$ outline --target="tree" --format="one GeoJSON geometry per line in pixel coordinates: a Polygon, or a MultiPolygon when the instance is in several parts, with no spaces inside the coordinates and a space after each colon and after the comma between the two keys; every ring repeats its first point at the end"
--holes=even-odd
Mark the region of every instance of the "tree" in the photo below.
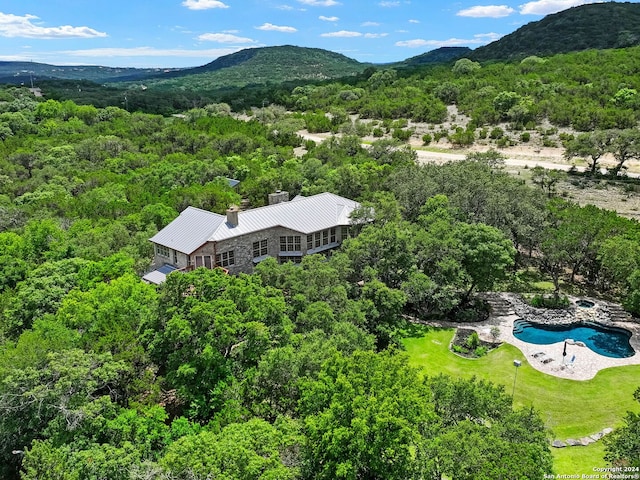
{"type": "Polygon", "coordinates": [[[34,320],[46,314],[55,313],[64,297],[76,284],[78,272],[90,262],[77,258],[52,262],[48,262],[30,272],[25,280],[18,283],[15,296],[12,297],[3,315],[3,330],[11,336],[16,337],[25,329],[30,328],[34,320]]]}
{"type": "MultiPolygon", "coordinates": [[[[618,428],[611,434],[607,436],[603,439],[605,446],[605,459],[614,466],[627,467],[640,467],[640,414],[632,412],[627,412],[624,421],[624,425],[618,428]]],[[[634,392],[634,397],[636,401],[640,402],[640,388],[634,392]]]]}
{"type": "Polygon", "coordinates": [[[225,390],[234,380],[233,373],[234,367],[243,370],[256,366],[260,358],[274,342],[285,339],[288,334],[288,319],[285,314],[286,306],[281,292],[263,287],[257,277],[225,275],[221,270],[209,270],[202,268],[182,275],[170,275],[161,287],[157,311],[144,326],[144,342],[152,358],[166,377],[168,387],[176,389],[190,416],[201,421],[207,421],[225,406],[225,390]]]}
{"type": "Polygon", "coordinates": [[[615,176],[619,175],[628,160],[640,157],[640,132],[634,128],[632,129],[617,130],[612,132],[612,139],[609,145],[608,151],[612,154],[618,163],[612,170],[612,175],[615,176]]]}
{"type": "Polygon", "coordinates": [[[89,291],[72,290],[61,303],[56,315],[58,320],[69,328],[77,330],[80,334],[80,344],[88,351],[99,353],[110,352],[117,359],[125,359],[132,363],[141,364],[144,357],[138,336],[141,326],[149,321],[149,317],[155,313],[156,292],[153,287],[140,281],[136,275],[129,273],[121,277],[113,279],[107,283],[102,282],[89,291]]]}
{"type": "Polygon", "coordinates": [[[123,362],[114,362],[110,354],[99,355],[86,353],[78,349],[71,349],[46,354],[42,362],[29,366],[4,368],[1,373],[0,390],[0,456],[5,464],[10,460],[12,450],[23,450],[36,438],[42,438],[46,429],[46,436],[71,437],[87,423],[106,410],[110,409],[113,402],[120,400],[123,392],[121,380],[129,369],[123,362]]]}
{"type": "Polygon", "coordinates": [[[461,262],[466,274],[468,287],[463,297],[463,301],[467,300],[475,288],[485,291],[490,290],[496,282],[506,276],[507,269],[513,266],[515,250],[511,242],[497,229],[488,225],[463,223],[456,227],[454,234],[460,242],[461,254],[461,262]]]}
{"type": "Polygon", "coordinates": [[[295,423],[283,421],[274,426],[260,419],[253,419],[243,423],[236,423],[228,425],[217,434],[211,431],[204,431],[198,434],[183,437],[170,446],[159,463],[167,474],[174,475],[178,478],[224,478],[242,480],[260,480],[279,479],[286,480],[298,478],[298,460],[296,452],[300,439],[295,423]]]}
{"type": "Polygon", "coordinates": [[[418,379],[417,372],[408,366],[406,357],[386,351],[380,354],[368,352],[355,352],[352,357],[336,356],[325,364],[317,380],[307,382],[303,387],[300,412],[305,416],[304,427],[306,438],[303,450],[305,473],[318,479],[349,479],[366,478],[405,479],[418,477],[423,459],[425,437],[430,433],[429,425],[434,419],[433,409],[425,400],[427,393],[424,386],[418,379]]]}
{"type": "Polygon", "coordinates": [[[388,222],[380,226],[366,226],[357,237],[347,240],[343,245],[344,252],[350,260],[356,282],[364,278],[366,268],[372,269],[376,277],[391,288],[399,288],[402,282],[406,280],[415,262],[413,251],[411,227],[407,224],[388,222]]]}
{"type": "Polygon", "coordinates": [[[532,170],[532,182],[536,185],[538,185],[543,192],[545,192],[548,198],[552,198],[556,191],[557,184],[566,177],[565,173],[559,170],[549,169],[539,166],[535,166],[532,170]]]}
{"type": "Polygon", "coordinates": [[[432,478],[451,477],[471,480],[502,478],[506,479],[537,478],[552,470],[552,462],[547,431],[539,415],[532,409],[513,410],[511,398],[504,393],[504,388],[476,378],[466,379],[455,379],[441,375],[425,380],[431,391],[436,414],[439,418],[439,430],[434,440],[427,446],[428,456],[426,467],[432,478]]]}
{"type": "Polygon", "coordinates": [[[567,161],[571,161],[572,158],[577,157],[588,159],[590,164],[589,171],[591,175],[595,175],[598,170],[598,161],[608,150],[609,144],[611,140],[610,132],[599,130],[592,132],[582,133],[566,142],[564,156],[567,161]]]}
{"type": "Polygon", "coordinates": [[[457,60],[452,68],[452,72],[457,75],[467,75],[481,68],[481,65],[477,62],[475,62],[467,58],[462,58],[457,60]]]}

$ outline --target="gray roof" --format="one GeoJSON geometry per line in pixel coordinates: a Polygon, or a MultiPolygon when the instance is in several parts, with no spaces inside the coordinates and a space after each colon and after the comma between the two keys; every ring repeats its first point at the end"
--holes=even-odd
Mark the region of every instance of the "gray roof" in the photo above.
{"type": "Polygon", "coordinates": [[[207,241],[212,234],[220,225],[226,221],[226,217],[221,215],[193,207],[188,207],[175,219],[153,237],[149,240],[153,242],[187,254],[191,253],[207,242],[207,241]]]}
{"type": "Polygon", "coordinates": [[[143,276],[143,280],[154,284],[159,285],[165,281],[168,274],[178,269],[176,267],[168,264],[166,264],[161,267],[151,272],[150,272],[143,276]]]}
{"type": "Polygon", "coordinates": [[[291,201],[238,212],[238,225],[234,226],[226,222],[225,216],[190,207],[181,213],[179,217],[153,237],[151,241],[185,253],[189,254],[208,241],[217,242],[279,226],[305,234],[343,225],[350,225],[349,219],[353,210],[360,206],[358,202],[330,193],[324,193],[308,197],[297,196],[291,201]]]}

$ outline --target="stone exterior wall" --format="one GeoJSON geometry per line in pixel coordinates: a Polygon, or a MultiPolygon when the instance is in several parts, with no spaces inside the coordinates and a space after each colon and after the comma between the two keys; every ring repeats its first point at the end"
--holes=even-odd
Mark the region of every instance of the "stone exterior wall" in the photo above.
{"type": "MultiPolygon", "coordinates": [[[[319,253],[324,253],[340,246],[342,242],[341,226],[336,226],[335,242],[331,242],[330,233],[328,237],[329,243],[316,247],[314,231],[314,242],[311,249],[308,249],[307,234],[281,227],[271,228],[241,236],[217,242],[208,242],[189,255],[169,249],[169,258],[157,254],[157,246],[154,258],[154,267],[157,268],[167,263],[175,266],[180,269],[190,266],[202,266],[195,263],[199,260],[205,267],[205,256],[210,256],[210,266],[216,266],[216,256],[233,251],[234,265],[219,265],[228,269],[231,274],[246,273],[252,273],[256,263],[268,257],[272,257],[278,260],[297,259],[308,254],[319,253]],[[280,251],[280,240],[281,236],[300,236],[300,250],[283,252],[280,251]],[[267,239],[267,254],[254,257],[253,244],[267,239]],[[202,259],[195,259],[202,256],[202,259]]],[[[324,237],[321,230],[320,235],[320,242],[324,243],[324,237]]]]}
{"type": "MultiPolygon", "coordinates": [[[[248,273],[252,272],[257,261],[269,257],[278,259],[282,257],[291,258],[299,258],[308,254],[307,241],[307,234],[281,227],[276,227],[218,242],[210,242],[201,247],[191,255],[191,261],[195,265],[195,256],[211,255],[212,263],[215,263],[215,255],[234,251],[234,265],[222,266],[228,269],[231,274],[248,273]],[[300,236],[300,251],[288,251],[281,255],[280,246],[280,240],[281,236],[300,236]],[[267,256],[254,257],[253,244],[267,239],[267,256]]],[[[310,253],[320,253],[341,246],[341,236],[340,227],[336,227],[336,241],[328,245],[324,245],[320,248],[312,248],[310,253]]]]}

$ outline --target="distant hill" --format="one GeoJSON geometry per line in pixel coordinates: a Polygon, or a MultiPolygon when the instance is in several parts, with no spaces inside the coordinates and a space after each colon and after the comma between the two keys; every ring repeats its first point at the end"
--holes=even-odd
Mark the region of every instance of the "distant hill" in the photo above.
{"type": "Polygon", "coordinates": [[[530,23],[492,43],[474,50],[470,53],[469,58],[478,61],[496,60],[501,61],[522,58],[529,56],[549,56],[560,53],[565,53],[590,49],[609,49],[640,45],[640,3],[628,3],[608,2],[585,5],[571,8],[558,13],[546,16],[542,20],[530,23]]]}
{"type": "Polygon", "coordinates": [[[469,47],[442,47],[437,49],[409,58],[398,64],[398,66],[414,66],[429,65],[447,63],[451,61],[456,60],[462,57],[468,57],[472,51],[469,47]]]}
{"type": "Polygon", "coordinates": [[[145,78],[162,72],[173,71],[178,69],[141,68],[119,68],[99,66],[59,66],[33,62],[0,61],[0,83],[18,84],[30,85],[31,81],[59,79],[64,80],[89,80],[99,83],[129,79],[145,78]]]}
{"type": "Polygon", "coordinates": [[[172,89],[178,87],[185,90],[214,90],[224,87],[240,87],[250,85],[259,85],[276,84],[298,80],[311,81],[345,77],[361,73],[371,65],[362,63],[337,53],[322,49],[291,46],[283,46],[252,48],[221,57],[203,66],[155,76],[147,81],[148,88],[172,89]]]}

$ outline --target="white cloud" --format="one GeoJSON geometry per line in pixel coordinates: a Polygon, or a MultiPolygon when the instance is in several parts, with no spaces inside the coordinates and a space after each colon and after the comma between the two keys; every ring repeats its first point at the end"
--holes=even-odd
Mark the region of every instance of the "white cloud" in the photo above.
{"type": "Polygon", "coordinates": [[[319,36],[324,37],[334,37],[349,38],[358,37],[362,36],[362,33],[353,31],[347,31],[343,30],[341,31],[325,33],[324,33],[319,36]]]}
{"type": "Polygon", "coordinates": [[[220,43],[227,43],[231,44],[236,43],[252,43],[256,42],[251,38],[243,37],[227,33],[207,33],[199,36],[198,35],[198,39],[202,41],[210,41],[220,43]]]}
{"type": "Polygon", "coordinates": [[[318,17],[318,18],[323,21],[333,22],[337,22],[339,19],[339,17],[335,16],[328,17],[322,15],[318,17]]]}
{"type": "Polygon", "coordinates": [[[361,26],[366,27],[373,27],[380,26],[380,23],[371,21],[366,21],[361,24],[361,26]]]}
{"type": "Polygon", "coordinates": [[[276,7],[274,7],[280,10],[287,11],[295,10],[294,9],[293,7],[289,5],[284,4],[276,7]]]}
{"type": "Polygon", "coordinates": [[[379,6],[384,7],[396,7],[400,6],[400,2],[398,1],[381,1],[380,3],[379,1],[379,6]]]}
{"type": "Polygon", "coordinates": [[[255,27],[256,29],[266,31],[276,31],[286,33],[292,33],[297,32],[297,29],[293,27],[287,26],[280,26],[274,25],[270,23],[265,23],[259,27],[255,27]]]}
{"type": "Polygon", "coordinates": [[[410,18],[409,23],[415,24],[419,24],[420,22],[420,21],[415,19],[411,19],[410,18]]]}
{"type": "Polygon", "coordinates": [[[84,38],[107,37],[107,34],[85,26],[75,27],[67,25],[52,27],[44,27],[31,23],[40,17],[28,14],[24,16],[19,16],[0,12],[0,36],[5,37],[39,38],[43,39],[66,38],[84,38]]]}
{"type": "Polygon", "coordinates": [[[457,46],[482,45],[498,39],[501,35],[494,33],[489,33],[485,34],[480,34],[474,35],[472,39],[466,39],[452,38],[445,40],[435,40],[415,39],[404,41],[399,41],[395,43],[395,46],[412,48],[427,47],[437,48],[447,46],[457,46]]]}
{"type": "Polygon", "coordinates": [[[229,8],[229,6],[220,1],[216,0],[184,0],[181,4],[191,10],[204,10],[218,8],[229,8]]]}
{"type": "Polygon", "coordinates": [[[595,3],[603,3],[600,1],[578,0],[539,0],[535,1],[531,1],[519,6],[520,10],[520,14],[545,15],[555,13],[576,6],[595,3]]]}
{"type": "Polygon", "coordinates": [[[457,16],[479,18],[483,18],[487,17],[494,18],[500,18],[508,16],[515,12],[515,9],[505,5],[489,5],[485,6],[475,6],[461,10],[456,14],[457,16]]]}
{"type": "Polygon", "coordinates": [[[363,36],[366,38],[382,38],[388,36],[388,33],[367,33],[363,36]]]}
{"type": "Polygon", "coordinates": [[[334,0],[298,0],[300,3],[311,6],[325,6],[323,7],[334,6],[339,5],[340,3],[334,0]]]}

